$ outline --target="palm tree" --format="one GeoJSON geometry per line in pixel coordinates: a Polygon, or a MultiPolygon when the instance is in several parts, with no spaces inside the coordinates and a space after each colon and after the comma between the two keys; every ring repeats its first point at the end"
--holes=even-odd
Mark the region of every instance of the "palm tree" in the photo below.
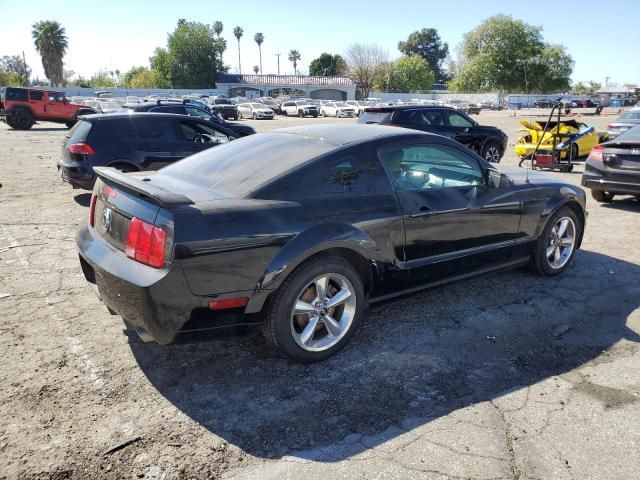
{"type": "Polygon", "coordinates": [[[56,21],[41,21],[33,24],[32,35],[36,49],[41,56],[45,74],[50,81],[52,85],[60,85],[63,81],[63,58],[66,52],[68,45],[68,39],[65,33],[65,29],[56,21]]]}
{"type": "Polygon", "coordinates": [[[301,59],[301,55],[299,51],[294,49],[289,52],[288,56],[288,60],[293,63],[294,68],[294,72],[297,76],[297,64],[300,59],[301,59]]]}
{"type": "Polygon", "coordinates": [[[215,21],[213,25],[213,30],[219,39],[223,31],[223,23],[220,21],[215,21]]]}
{"type": "Polygon", "coordinates": [[[254,39],[254,40],[257,44],[259,48],[260,66],[260,73],[262,74],[263,72],[262,67],[261,46],[264,40],[264,35],[259,32],[255,34],[254,39]]]}
{"type": "Polygon", "coordinates": [[[238,44],[238,52],[239,70],[240,75],[241,73],[241,65],[240,44],[240,39],[243,35],[243,30],[240,26],[236,26],[233,31],[233,35],[236,37],[238,44]]]}
{"type": "Polygon", "coordinates": [[[260,71],[260,67],[257,65],[256,64],[253,68],[254,73],[257,75],[259,72],[260,71]]]}

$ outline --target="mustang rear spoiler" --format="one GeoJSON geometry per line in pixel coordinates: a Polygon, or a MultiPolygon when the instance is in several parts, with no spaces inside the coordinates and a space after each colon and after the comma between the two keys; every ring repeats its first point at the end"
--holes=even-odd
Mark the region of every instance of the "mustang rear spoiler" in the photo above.
{"type": "Polygon", "coordinates": [[[115,168],[109,167],[94,167],[94,171],[98,177],[121,186],[140,195],[151,199],[162,206],[185,205],[195,203],[190,199],[183,195],[174,193],[143,179],[145,177],[129,174],[125,174],[115,168]]]}

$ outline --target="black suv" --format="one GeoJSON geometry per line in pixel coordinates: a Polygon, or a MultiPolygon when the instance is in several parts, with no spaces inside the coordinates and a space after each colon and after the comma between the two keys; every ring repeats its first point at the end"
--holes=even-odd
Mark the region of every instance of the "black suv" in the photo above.
{"type": "Polygon", "coordinates": [[[83,116],[68,134],[64,142],[58,166],[62,179],[70,183],[76,188],[92,189],[95,181],[93,167],[110,166],[125,172],[149,170],[157,170],[169,164],[201,151],[232,140],[239,137],[236,133],[221,126],[203,119],[182,115],[159,113],[119,113],[83,116]]]}
{"type": "Polygon", "coordinates": [[[224,120],[219,114],[210,112],[204,109],[191,104],[186,100],[182,103],[158,100],[157,102],[129,104],[124,104],[124,108],[138,112],[170,113],[183,115],[187,115],[216,123],[224,128],[235,132],[239,138],[256,133],[255,129],[249,126],[224,120]]]}
{"type": "Polygon", "coordinates": [[[238,112],[237,105],[232,104],[230,100],[225,98],[215,98],[210,101],[210,108],[214,111],[218,112],[224,119],[229,119],[238,120],[238,112]]]}
{"type": "Polygon", "coordinates": [[[479,124],[464,113],[454,108],[438,106],[413,106],[405,105],[401,106],[367,107],[357,121],[361,124],[373,124],[390,125],[419,130],[444,136],[455,140],[481,155],[487,161],[498,163],[506,150],[508,136],[501,130],[492,126],[484,126],[479,124]]]}

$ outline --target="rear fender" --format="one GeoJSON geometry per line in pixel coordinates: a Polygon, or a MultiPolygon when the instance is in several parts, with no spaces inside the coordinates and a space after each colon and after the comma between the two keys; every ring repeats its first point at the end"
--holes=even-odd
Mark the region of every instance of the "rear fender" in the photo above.
{"type": "MultiPolygon", "coordinates": [[[[351,225],[332,223],[324,223],[313,227],[297,235],[284,245],[268,266],[258,284],[256,291],[270,291],[277,290],[288,276],[301,264],[312,256],[327,250],[338,248],[349,250],[358,254],[373,264],[378,251],[377,245],[369,235],[351,225]]],[[[260,311],[266,295],[256,295],[249,304],[247,311],[260,311]]]]}

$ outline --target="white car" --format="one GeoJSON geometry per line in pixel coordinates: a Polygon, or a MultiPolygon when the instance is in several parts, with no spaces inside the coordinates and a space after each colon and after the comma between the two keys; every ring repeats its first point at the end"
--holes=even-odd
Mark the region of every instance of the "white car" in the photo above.
{"type": "Polygon", "coordinates": [[[350,100],[345,102],[347,104],[353,107],[355,110],[358,117],[363,113],[366,108],[375,106],[376,102],[370,101],[362,101],[350,100]]]}
{"type": "Polygon", "coordinates": [[[319,110],[317,105],[312,104],[305,101],[296,100],[298,101],[288,101],[283,103],[281,107],[282,113],[285,116],[296,116],[296,115],[300,117],[309,116],[317,117],[319,114],[319,110]]]}
{"type": "Polygon", "coordinates": [[[237,106],[238,114],[239,118],[251,118],[255,120],[258,119],[273,119],[275,114],[273,110],[264,106],[263,104],[259,103],[243,103],[237,106]]]}
{"type": "Polygon", "coordinates": [[[329,116],[335,116],[336,118],[345,117],[352,118],[356,115],[356,111],[354,107],[344,102],[329,102],[321,106],[320,115],[324,117],[329,116]]]}

